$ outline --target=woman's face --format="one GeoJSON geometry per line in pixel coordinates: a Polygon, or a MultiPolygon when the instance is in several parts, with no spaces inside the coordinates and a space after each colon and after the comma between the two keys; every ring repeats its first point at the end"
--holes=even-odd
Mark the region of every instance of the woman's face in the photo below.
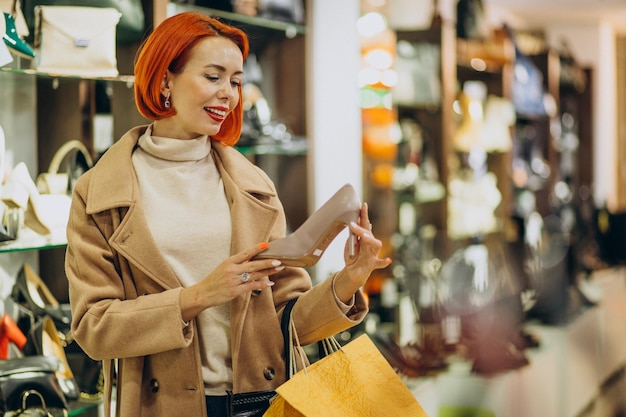
{"type": "Polygon", "coordinates": [[[163,83],[161,92],[166,98],[169,94],[171,105],[176,111],[176,115],[154,122],[153,135],[181,139],[191,139],[204,135],[212,136],[218,133],[223,122],[228,114],[235,108],[239,101],[238,87],[242,85],[243,73],[243,58],[242,53],[235,43],[225,38],[214,36],[203,39],[190,50],[189,59],[180,73],[174,74],[168,71],[163,83]]]}

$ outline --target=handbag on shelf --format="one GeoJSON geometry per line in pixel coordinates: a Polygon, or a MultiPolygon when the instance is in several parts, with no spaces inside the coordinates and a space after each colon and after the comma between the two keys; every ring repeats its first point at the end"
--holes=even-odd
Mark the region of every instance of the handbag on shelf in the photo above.
{"type": "MultiPolygon", "coordinates": [[[[374,415],[378,417],[394,417],[398,416],[427,417],[420,404],[368,336],[365,333],[342,347],[334,338],[323,339],[319,352],[325,355],[314,363],[291,375],[289,379],[276,389],[277,393],[264,417],[313,417],[315,416],[344,417],[374,415]]],[[[293,335],[290,352],[291,359],[287,364],[288,372],[294,373],[297,356],[301,351],[295,327],[292,320],[289,327],[293,335]]],[[[305,359],[301,353],[301,359],[305,365],[305,359]]]]}
{"type": "Polygon", "coordinates": [[[259,0],[258,3],[259,12],[260,17],[290,23],[303,24],[305,19],[304,12],[304,6],[302,0],[259,0]]]}
{"type": "Polygon", "coordinates": [[[456,7],[457,17],[456,29],[458,38],[467,39],[484,39],[488,38],[490,29],[484,5],[482,0],[459,0],[456,7]]]}
{"type": "Polygon", "coordinates": [[[88,149],[80,140],[70,140],[62,145],[53,156],[47,172],[39,174],[36,181],[37,188],[41,194],[71,194],[75,181],[86,171],[93,166],[93,160],[88,149]],[[60,172],[61,164],[66,160],[66,172],[60,172]]]}
{"type": "Polygon", "coordinates": [[[144,35],[145,29],[145,15],[141,0],[23,0],[24,4],[23,9],[25,18],[30,28],[31,33],[34,32],[36,19],[35,14],[35,10],[36,6],[75,6],[105,8],[114,8],[122,15],[116,28],[116,43],[123,45],[132,44],[141,41],[144,35]]]}
{"type": "Polygon", "coordinates": [[[44,397],[38,391],[34,390],[29,390],[23,393],[22,403],[22,407],[13,414],[10,415],[13,417],[54,417],[50,412],[47,407],[44,397]],[[30,396],[34,396],[38,397],[38,404],[33,406],[33,404],[29,405],[28,401],[30,396]]]}
{"type": "Polygon", "coordinates": [[[441,51],[439,45],[425,42],[415,43],[404,40],[397,41],[396,70],[399,81],[392,89],[392,96],[395,102],[402,105],[413,105],[436,106],[441,103],[441,80],[440,73],[441,51]]]}
{"type": "Polygon", "coordinates": [[[35,10],[36,14],[35,42],[36,54],[34,66],[38,71],[62,75],[76,75],[88,77],[114,77],[118,75],[116,52],[116,27],[122,14],[114,8],[105,8],[74,6],[37,6],[35,10]]]}
{"type": "Polygon", "coordinates": [[[40,397],[43,408],[66,411],[68,406],[55,372],[59,366],[58,359],[51,356],[35,355],[13,358],[0,361],[0,396],[6,412],[17,412],[13,415],[37,415],[27,413],[27,402],[25,396],[34,392],[40,397]]]}
{"type": "Polygon", "coordinates": [[[520,114],[527,117],[538,117],[547,116],[548,112],[545,106],[544,99],[546,92],[543,85],[543,75],[539,69],[528,56],[521,52],[519,48],[515,46],[515,55],[514,74],[512,90],[512,100],[516,111],[520,114]]]}

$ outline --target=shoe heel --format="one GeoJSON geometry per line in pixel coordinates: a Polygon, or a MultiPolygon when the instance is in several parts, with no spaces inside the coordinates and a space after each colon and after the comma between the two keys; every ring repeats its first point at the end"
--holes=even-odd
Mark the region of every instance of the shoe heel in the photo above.
{"type": "Polygon", "coordinates": [[[45,283],[29,264],[25,263],[19,273],[17,277],[11,293],[11,297],[17,304],[22,305],[25,310],[32,313],[33,317],[40,318],[45,316],[49,316],[55,321],[55,325],[64,333],[69,331],[71,319],[71,312],[59,303],[45,283]]]}
{"type": "Polygon", "coordinates": [[[16,208],[27,209],[29,200],[29,193],[27,189],[19,184],[18,183],[9,181],[2,190],[2,195],[1,200],[10,208],[16,208]]]}
{"type": "Polygon", "coordinates": [[[72,400],[78,399],[80,391],[69,363],[58,331],[52,319],[48,316],[44,316],[31,330],[25,349],[25,353],[32,355],[41,355],[51,357],[58,358],[59,366],[56,372],[57,377],[61,390],[67,399],[72,400]]]}

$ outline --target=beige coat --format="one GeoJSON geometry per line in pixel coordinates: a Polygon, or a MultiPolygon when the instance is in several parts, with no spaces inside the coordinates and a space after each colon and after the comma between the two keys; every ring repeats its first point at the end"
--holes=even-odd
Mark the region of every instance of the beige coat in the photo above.
{"type": "MultiPolygon", "coordinates": [[[[183,330],[179,299],[181,284],[160,253],[149,231],[138,194],[138,187],[131,163],[131,154],[146,126],[133,128],[105,153],[96,166],[82,176],[76,184],[69,223],[66,266],[73,317],[72,328],[76,341],[94,359],[103,360],[106,376],[117,365],[117,417],[198,417],[206,415],[199,347],[195,323],[183,330]]],[[[357,294],[355,307],[345,316],[337,305],[332,292],[332,276],[311,290],[311,279],[303,268],[287,268],[272,278],[276,284],[255,297],[248,293],[231,302],[231,331],[234,392],[274,389],[285,380],[280,323],[280,314],[287,300],[300,296],[292,315],[302,343],[307,344],[355,325],[363,319],[367,311],[363,295],[357,294]]],[[[261,242],[284,236],[286,225],[283,209],[270,179],[236,150],[213,142],[213,154],[223,179],[232,219],[232,254],[261,242]]],[[[111,380],[107,377],[105,391],[111,388],[111,380]]]]}

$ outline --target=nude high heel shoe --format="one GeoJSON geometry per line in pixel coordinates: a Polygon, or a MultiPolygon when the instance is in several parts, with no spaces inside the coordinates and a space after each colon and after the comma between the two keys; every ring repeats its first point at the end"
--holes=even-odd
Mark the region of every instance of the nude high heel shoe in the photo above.
{"type": "MultiPolygon", "coordinates": [[[[328,246],[334,239],[349,223],[358,219],[360,213],[361,203],[356,191],[349,183],[341,188],[294,232],[286,237],[270,242],[268,249],[254,257],[254,259],[276,259],[281,261],[284,266],[309,267],[316,264],[328,246]]],[[[350,247],[354,246],[351,240],[350,247]]],[[[350,234],[352,240],[354,235],[350,234]]]]}

